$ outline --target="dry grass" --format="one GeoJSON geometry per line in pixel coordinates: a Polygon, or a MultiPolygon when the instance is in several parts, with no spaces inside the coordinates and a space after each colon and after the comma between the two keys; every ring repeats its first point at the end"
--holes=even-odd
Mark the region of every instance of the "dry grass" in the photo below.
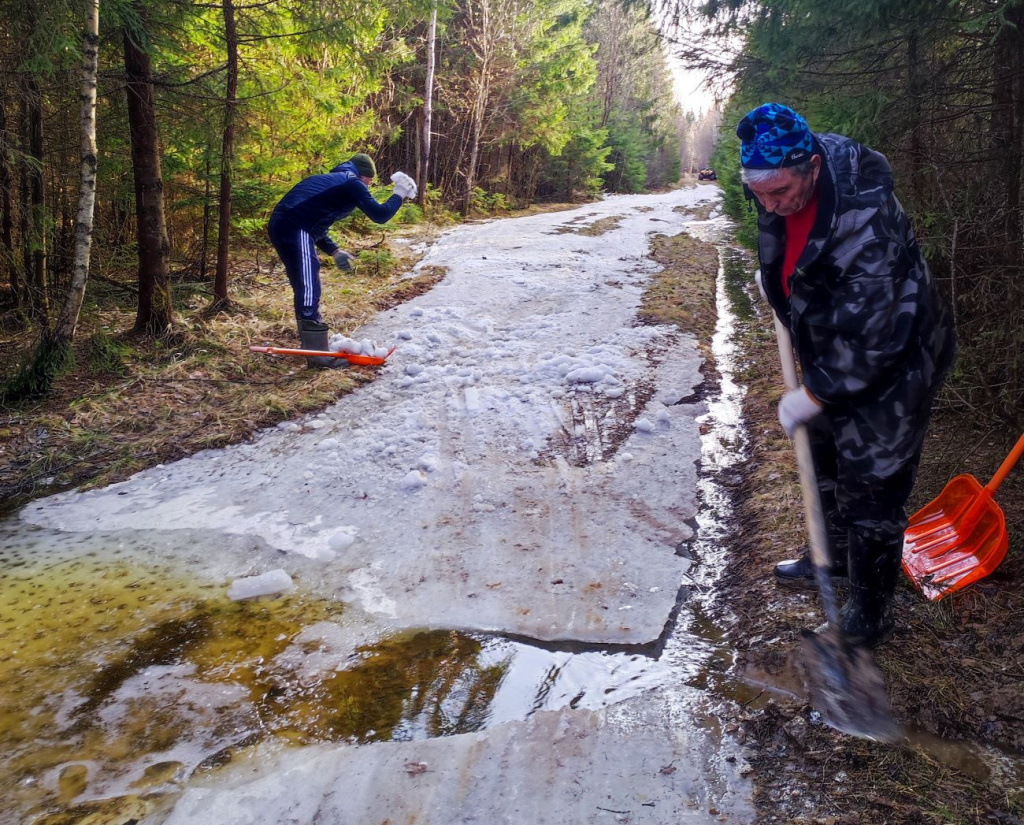
{"type": "Polygon", "coordinates": [[[683,233],[672,237],[656,236],[652,241],[651,257],[665,268],[654,278],[643,296],[639,313],[640,320],[661,323],[673,323],[695,335],[706,359],[711,360],[710,345],[716,322],[715,296],[719,254],[714,246],[683,233]]]}
{"type": "Polygon", "coordinates": [[[569,223],[577,225],[566,225],[557,227],[553,230],[553,234],[574,234],[593,237],[599,236],[615,229],[621,222],[621,216],[612,216],[598,219],[587,223],[588,219],[595,216],[591,214],[575,218],[569,223]]]}

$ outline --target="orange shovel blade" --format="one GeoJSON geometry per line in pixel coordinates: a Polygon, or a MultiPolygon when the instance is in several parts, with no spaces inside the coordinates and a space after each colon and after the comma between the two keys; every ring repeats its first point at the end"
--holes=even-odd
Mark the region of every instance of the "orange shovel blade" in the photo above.
{"type": "Polygon", "coordinates": [[[937,600],[986,576],[998,567],[1006,555],[1008,543],[1004,514],[992,498],[991,492],[970,475],[962,475],[953,479],[937,497],[912,517],[905,532],[902,562],[905,572],[928,600],[937,600]]]}
{"type": "Polygon", "coordinates": [[[368,356],[342,352],[309,350],[290,348],[283,348],[267,346],[250,346],[249,351],[275,355],[300,356],[333,357],[344,359],[355,365],[374,366],[383,365],[396,348],[392,347],[384,357],[368,356]]]}

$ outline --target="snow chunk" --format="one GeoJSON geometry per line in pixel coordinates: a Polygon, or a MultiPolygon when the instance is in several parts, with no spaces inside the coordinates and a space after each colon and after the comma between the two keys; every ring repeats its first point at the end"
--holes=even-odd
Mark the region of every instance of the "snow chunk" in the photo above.
{"type": "Polygon", "coordinates": [[[399,484],[400,488],[410,492],[415,491],[423,487],[427,484],[427,477],[422,471],[416,470],[412,470],[403,477],[399,484]]]}
{"type": "Polygon", "coordinates": [[[428,472],[435,472],[440,466],[440,460],[437,456],[425,454],[417,461],[416,468],[428,472]]]}
{"type": "Polygon", "coordinates": [[[645,417],[637,419],[634,426],[637,431],[646,433],[650,433],[654,432],[656,428],[655,424],[645,417]]]}
{"type": "Polygon", "coordinates": [[[566,380],[570,383],[596,383],[601,381],[607,373],[606,368],[598,365],[593,367],[582,367],[568,372],[565,376],[566,380]]]}
{"type": "Polygon", "coordinates": [[[356,527],[343,527],[340,531],[331,536],[328,541],[329,550],[337,552],[346,549],[352,545],[356,539],[357,531],[356,527]]]}
{"type": "Polygon", "coordinates": [[[342,352],[350,354],[377,357],[385,357],[388,351],[386,347],[381,347],[369,339],[358,341],[339,334],[331,336],[328,348],[333,352],[342,352]]]}
{"type": "Polygon", "coordinates": [[[236,579],[231,585],[227,594],[230,599],[235,601],[249,599],[284,592],[289,592],[294,589],[294,583],[289,574],[282,569],[278,568],[264,574],[236,579]]]}

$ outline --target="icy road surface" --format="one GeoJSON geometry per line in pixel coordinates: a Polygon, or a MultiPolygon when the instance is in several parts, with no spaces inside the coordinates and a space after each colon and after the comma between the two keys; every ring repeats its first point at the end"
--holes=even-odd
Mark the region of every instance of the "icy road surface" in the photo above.
{"type": "Polygon", "coordinates": [[[360,606],[390,627],[438,627],[504,633],[540,639],[633,644],[651,642],[663,632],[688,563],[675,549],[692,535],[699,440],[694,418],[702,408],[684,401],[702,380],[692,338],[673,327],[641,326],[635,318],[641,292],[654,266],[645,256],[652,233],[676,234],[691,217],[685,208],[718,193],[711,186],[650,196],[616,197],[572,211],[463,226],[441,237],[419,265],[446,267],[449,276],[431,292],[381,315],[356,336],[399,346],[378,379],[315,416],[261,433],[249,443],[157,467],[103,490],[59,495],[33,503],[21,513],[26,521],[63,531],[181,531],[181,546],[227,587],[234,578],[285,569],[301,588],[324,590],[360,606]]]}
{"type": "MultiPolygon", "coordinates": [[[[692,399],[702,363],[690,335],[672,327],[641,326],[635,319],[642,290],[655,267],[647,257],[651,235],[676,233],[692,218],[687,208],[718,195],[716,187],[608,199],[573,211],[469,225],[449,231],[429,251],[420,266],[442,266],[449,272],[442,284],[353,333],[359,338],[399,347],[375,381],[318,415],[270,429],[248,443],[158,467],[102,491],[62,494],[29,505],[23,520],[61,535],[67,550],[94,557],[98,545],[183,569],[204,586],[222,587],[226,598],[242,578],[270,573],[299,591],[360,606],[347,625],[314,621],[294,639],[295,666],[311,672],[345,668],[353,650],[391,630],[447,628],[574,643],[642,645],[662,637],[690,564],[676,549],[693,535],[701,447],[692,399]]],[[[643,656],[609,656],[608,666],[637,674],[625,685],[593,697],[584,680],[575,698],[544,703],[545,684],[554,694],[572,688],[573,661],[585,677],[595,650],[568,653],[548,674],[506,675],[485,729],[435,739],[290,745],[275,736],[238,750],[222,769],[197,769],[199,756],[172,752],[145,757],[179,768],[133,819],[152,825],[327,825],[506,823],[506,825],[754,823],[748,770],[739,747],[723,730],[714,700],[643,656]]],[[[155,686],[186,693],[212,720],[185,732],[193,738],[235,719],[245,733],[245,700],[225,689],[200,691],[180,667],[149,667],[131,683],[159,705],[155,686]]],[[[671,655],[698,660],[707,655],[670,638],[671,655]]],[[[129,783],[146,765],[135,765],[112,796],[146,786],[129,783]]],[[[100,765],[89,769],[91,799],[104,788],[100,765]]],[[[514,666],[530,668],[526,646],[514,666]]],[[[116,703],[103,703],[100,713],[119,713],[116,703]]]]}

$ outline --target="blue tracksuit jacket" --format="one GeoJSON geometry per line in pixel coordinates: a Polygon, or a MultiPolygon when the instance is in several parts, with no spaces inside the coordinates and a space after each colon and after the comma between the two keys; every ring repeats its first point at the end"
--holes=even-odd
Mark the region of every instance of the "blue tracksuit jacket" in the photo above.
{"type": "Polygon", "coordinates": [[[357,207],[376,223],[384,224],[397,213],[403,202],[401,196],[393,195],[381,204],[374,198],[350,161],[337,166],[329,173],[310,176],[297,183],[279,202],[272,213],[268,226],[268,234],[283,262],[294,293],[296,316],[301,319],[320,321],[319,305],[321,290],[319,274],[319,261],[314,246],[331,255],[340,248],[327,233],[333,223],[350,215],[357,207]]]}

